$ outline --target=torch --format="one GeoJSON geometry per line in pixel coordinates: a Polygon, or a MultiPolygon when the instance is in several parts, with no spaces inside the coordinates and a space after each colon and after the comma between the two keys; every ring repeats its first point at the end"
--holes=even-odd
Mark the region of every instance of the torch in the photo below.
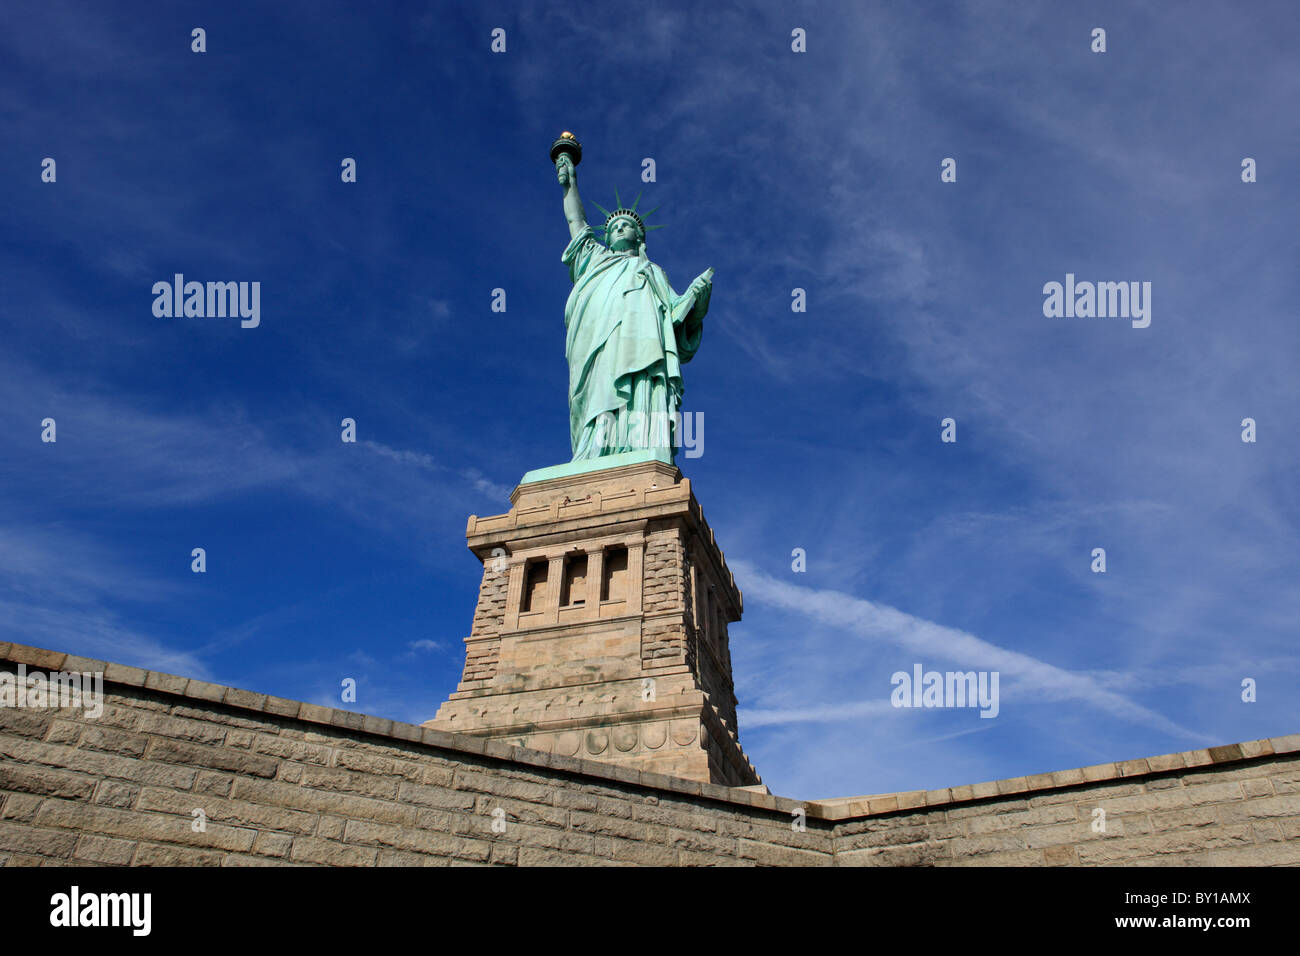
{"type": "Polygon", "coordinates": [[[571,132],[565,131],[555,140],[550,149],[550,157],[553,163],[558,166],[560,155],[568,155],[575,168],[580,163],[582,155],[582,147],[571,132]]]}

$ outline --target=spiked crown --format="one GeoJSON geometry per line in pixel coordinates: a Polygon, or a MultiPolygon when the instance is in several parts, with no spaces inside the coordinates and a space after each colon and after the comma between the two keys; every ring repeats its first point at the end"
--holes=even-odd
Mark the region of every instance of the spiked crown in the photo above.
{"type": "Polygon", "coordinates": [[[637,211],[637,207],[642,194],[640,192],[630,207],[623,207],[616,187],[615,191],[616,209],[612,212],[607,210],[598,203],[593,203],[606,217],[604,222],[605,244],[609,245],[609,233],[612,222],[617,218],[624,217],[632,219],[637,225],[644,243],[647,232],[656,229],[663,228],[663,224],[655,225],[647,225],[645,219],[662,207],[657,207],[640,215],[637,211]]]}

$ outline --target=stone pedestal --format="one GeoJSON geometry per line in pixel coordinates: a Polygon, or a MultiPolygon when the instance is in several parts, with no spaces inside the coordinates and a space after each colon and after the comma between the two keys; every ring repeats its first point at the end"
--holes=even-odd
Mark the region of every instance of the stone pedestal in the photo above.
{"type": "Polygon", "coordinates": [[[468,545],[485,566],[461,683],[426,727],[492,738],[525,747],[736,787],[760,787],[762,782],[738,742],[727,625],[741,618],[742,599],[687,480],[674,465],[654,460],[522,484],[512,493],[509,513],[468,520],[468,545]]]}

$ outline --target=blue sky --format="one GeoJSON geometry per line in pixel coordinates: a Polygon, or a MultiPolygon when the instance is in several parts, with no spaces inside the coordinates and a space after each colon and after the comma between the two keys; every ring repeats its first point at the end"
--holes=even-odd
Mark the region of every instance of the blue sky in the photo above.
{"type": "Polygon", "coordinates": [[[1300,543],[1297,356],[1300,26],[1291,3],[1085,4],[591,4],[77,4],[12,2],[0,12],[0,158],[6,209],[0,246],[0,638],[166,670],[297,699],[337,705],[341,678],[359,681],[358,710],[415,722],[428,719],[458,681],[481,570],[463,544],[466,516],[501,513],[523,472],[568,460],[561,193],[545,151],[561,129],[575,130],[586,148],[578,179],[589,209],[645,188],[643,207],[663,204],[648,249],[680,291],[708,265],[717,271],[701,350],[685,369],[685,409],[704,414],[704,456],[681,461],[745,595],[745,619],[730,629],[743,746],[777,794],[813,798],[948,786],[1296,732],[1300,543]],[[1000,672],[1000,714],[890,707],[892,673],[924,668],[1000,672]],[[192,279],[260,281],[262,322],[153,316],[151,286],[179,272],[192,279]],[[1152,323],[1044,317],[1043,284],[1079,280],[1152,282],[1152,323]],[[341,418],[358,421],[359,443],[339,441],[341,418]],[[192,27],[206,28],[208,53],[189,52],[192,27]],[[341,158],[357,158],[358,182],[340,182],[341,158]],[[190,573],[191,548],[207,549],[208,572],[190,573]],[[656,159],[657,182],[640,184],[642,158],[656,159]],[[42,158],[57,160],[57,183],[40,182],[42,158]],[[940,442],[942,418],[957,420],[957,443],[940,442]],[[1094,547],[1107,549],[1107,573],[1089,571],[1094,547]],[[1257,160],[1258,183],[1241,182],[1242,158],[1257,160]],[[506,29],[506,53],[489,52],[492,28],[506,29]],[[57,443],[39,441],[44,417],[57,420],[57,443]],[[957,182],[939,181],[943,158],[957,159],[957,182]],[[1242,418],[1257,420],[1258,442],[1241,442],[1242,418]],[[1089,51],[1096,26],[1107,29],[1107,53],[1089,51]],[[790,51],[793,28],[807,30],[807,53],[790,51]],[[807,312],[790,311],[794,287],[807,290],[807,312]],[[1245,677],[1258,680],[1257,702],[1240,700],[1245,677]],[[792,549],[806,549],[807,572],[791,571],[792,549]],[[507,289],[507,312],[490,311],[496,287],[507,289]]]}

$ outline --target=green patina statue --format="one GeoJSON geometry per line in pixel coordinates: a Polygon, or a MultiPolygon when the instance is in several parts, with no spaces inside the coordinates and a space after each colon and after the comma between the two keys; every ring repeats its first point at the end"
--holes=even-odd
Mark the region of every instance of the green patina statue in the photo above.
{"type": "Polygon", "coordinates": [[[574,462],[631,452],[644,452],[671,464],[680,441],[680,404],[684,389],[680,366],[698,351],[711,293],[712,268],[705,271],[680,296],[673,290],[663,269],[647,259],[645,234],[659,226],[647,226],[635,203],[624,209],[615,191],[616,210],[605,213],[603,246],[585,216],[576,181],[576,165],[581,159],[581,146],[567,132],[551,147],[571,238],[562,256],[574,285],[565,308],[571,442],[574,462]]]}

